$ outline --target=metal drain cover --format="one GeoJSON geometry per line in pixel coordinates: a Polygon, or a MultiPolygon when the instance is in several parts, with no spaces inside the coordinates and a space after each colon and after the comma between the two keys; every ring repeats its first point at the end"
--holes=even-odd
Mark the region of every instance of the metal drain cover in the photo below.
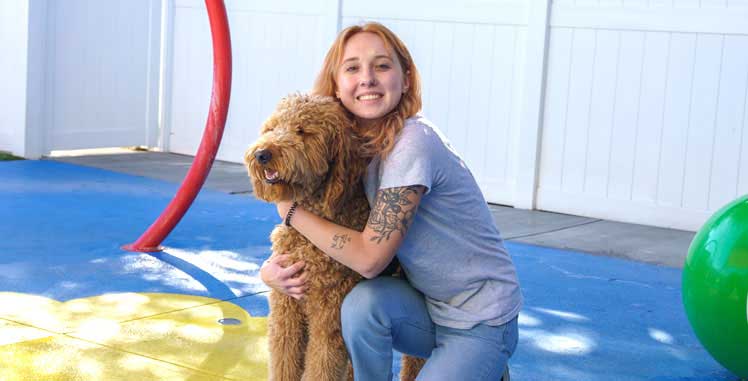
{"type": "Polygon", "coordinates": [[[242,321],[238,319],[232,318],[223,318],[218,320],[218,323],[224,325],[241,325],[242,321]]]}

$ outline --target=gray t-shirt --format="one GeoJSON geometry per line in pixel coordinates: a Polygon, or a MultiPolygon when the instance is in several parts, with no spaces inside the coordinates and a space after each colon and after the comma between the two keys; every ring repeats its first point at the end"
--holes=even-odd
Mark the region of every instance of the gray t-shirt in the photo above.
{"type": "Polygon", "coordinates": [[[421,115],[406,119],[405,127],[397,138],[394,148],[384,161],[374,158],[368,167],[365,182],[367,198],[372,205],[377,190],[421,184],[427,188],[411,226],[397,253],[398,258],[411,284],[424,295],[431,318],[436,324],[459,329],[469,329],[478,324],[499,325],[506,323],[518,315],[523,301],[515,268],[478,186],[470,171],[440,131],[421,115]]]}

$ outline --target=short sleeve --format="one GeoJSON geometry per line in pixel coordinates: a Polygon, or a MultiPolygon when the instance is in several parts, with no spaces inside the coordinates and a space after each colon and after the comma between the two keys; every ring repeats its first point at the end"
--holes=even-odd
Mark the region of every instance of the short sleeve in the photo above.
{"type": "Polygon", "coordinates": [[[431,191],[435,176],[435,168],[437,164],[437,137],[432,129],[419,123],[412,123],[405,126],[397,140],[393,149],[380,166],[380,180],[379,189],[419,185],[426,186],[426,195],[431,191]]]}

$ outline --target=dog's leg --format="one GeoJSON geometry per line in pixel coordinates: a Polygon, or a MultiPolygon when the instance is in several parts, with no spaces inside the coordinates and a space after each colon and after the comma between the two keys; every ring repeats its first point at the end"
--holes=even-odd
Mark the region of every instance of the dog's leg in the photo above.
{"type": "Polygon", "coordinates": [[[416,357],[408,355],[403,355],[401,362],[400,381],[415,381],[418,374],[425,363],[426,359],[416,357]]]}
{"type": "Polygon", "coordinates": [[[270,300],[270,311],[268,333],[270,356],[269,380],[276,381],[297,381],[301,379],[303,371],[304,357],[306,345],[306,322],[300,305],[292,298],[275,291],[271,291],[270,300]]]}
{"type": "Polygon", "coordinates": [[[324,302],[312,307],[313,311],[308,311],[309,321],[309,339],[306,352],[305,367],[302,381],[345,381],[348,368],[348,356],[341,333],[340,312],[340,302],[330,301],[329,299],[324,302]]]}

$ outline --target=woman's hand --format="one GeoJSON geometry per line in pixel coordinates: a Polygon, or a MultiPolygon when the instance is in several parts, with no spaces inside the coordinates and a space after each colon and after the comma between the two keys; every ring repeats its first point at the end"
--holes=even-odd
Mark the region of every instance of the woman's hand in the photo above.
{"type": "Polygon", "coordinates": [[[301,261],[291,264],[289,255],[272,256],[272,257],[264,263],[260,270],[260,276],[263,282],[270,287],[297,300],[302,299],[307,289],[306,282],[306,275],[303,271],[305,263],[301,261]]]}

